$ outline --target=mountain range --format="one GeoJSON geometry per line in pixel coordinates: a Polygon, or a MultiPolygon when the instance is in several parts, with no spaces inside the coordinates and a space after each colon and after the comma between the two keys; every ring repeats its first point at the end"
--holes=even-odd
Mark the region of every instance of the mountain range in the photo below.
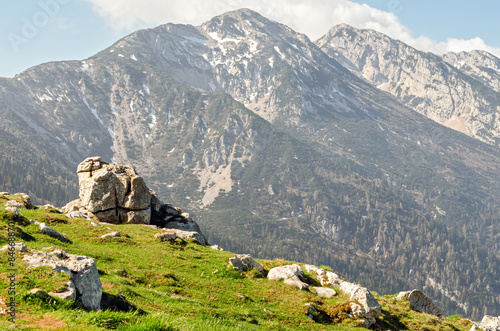
{"type": "Polygon", "coordinates": [[[245,8],[220,15],[198,27],[173,23],[135,32],[86,60],[44,63],[10,78],[0,78],[0,147],[0,187],[8,191],[25,191],[35,200],[49,200],[62,205],[78,196],[73,171],[85,157],[99,155],[105,160],[135,165],[162,199],[191,211],[210,241],[234,252],[244,252],[260,258],[282,257],[307,263],[328,265],[381,294],[421,287],[448,314],[459,313],[479,320],[484,314],[498,315],[500,308],[499,153],[500,60],[487,52],[451,53],[440,56],[420,51],[377,32],[338,24],[316,42],[284,25],[245,8]]]}

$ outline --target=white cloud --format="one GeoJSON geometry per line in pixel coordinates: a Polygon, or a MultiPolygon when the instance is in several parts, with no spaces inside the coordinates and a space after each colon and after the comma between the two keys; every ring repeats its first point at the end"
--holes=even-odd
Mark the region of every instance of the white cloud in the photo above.
{"type": "MultiPolygon", "coordinates": [[[[107,18],[110,25],[117,29],[129,29],[171,22],[198,25],[222,13],[241,8],[250,8],[271,19],[287,25],[298,32],[305,33],[312,40],[319,38],[335,25],[341,23],[345,23],[360,28],[370,28],[381,32],[421,50],[442,54],[448,51],[469,51],[473,49],[481,49],[500,57],[500,48],[491,47],[478,37],[469,40],[450,38],[445,42],[438,42],[426,36],[414,37],[409,29],[401,24],[395,14],[370,7],[368,5],[355,3],[348,0],[250,0],[167,0],[85,0],[93,4],[95,10],[101,15],[107,18]]],[[[397,13],[399,1],[394,0],[392,9],[397,13]]]]}

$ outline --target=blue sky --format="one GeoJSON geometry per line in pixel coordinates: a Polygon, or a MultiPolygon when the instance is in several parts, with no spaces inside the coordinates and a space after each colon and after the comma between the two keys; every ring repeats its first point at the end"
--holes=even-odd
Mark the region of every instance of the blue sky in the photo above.
{"type": "Polygon", "coordinates": [[[197,25],[223,12],[240,8],[251,8],[271,19],[284,23],[315,40],[336,24],[347,23],[360,28],[373,28],[408,43],[416,48],[437,53],[476,49],[485,49],[500,57],[500,21],[497,16],[500,12],[500,1],[491,0],[468,1],[393,0],[275,0],[271,2],[264,0],[167,0],[23,0],[23,1],[2,1],[0,16],[0,77],[10,77],[30,67],[44,62],[64,60],[80,60],[88,57],[107,47],[122,37],[140,28],[152,27],[168,22],[193,24],[197,25]]]}

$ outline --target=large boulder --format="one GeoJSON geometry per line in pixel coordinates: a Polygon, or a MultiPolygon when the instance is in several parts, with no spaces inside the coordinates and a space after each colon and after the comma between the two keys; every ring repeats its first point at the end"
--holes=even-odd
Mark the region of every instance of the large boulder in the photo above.
{"type": "MultiPolygon", "coordinates": [[[[83,161],[78,167],[77,172],[79,180],[79,206],[94,214],[99,220],[110,223],[130,223],[149,224],[151,219],[151,194],[144,181],[131,166],[116,164],[112,164],[102,161],[100,157],[91,157],[83,161]]],[[[72,202],[74,208],[77,202],[72,202]]]]}
{"type": "Polygon", "coordinates": [[[100,310],[100,303],[102,295],[102,285],[99,276],[95,260],[89,257],[69,254],[61,250],[56,250],[50,253],[34,250],[24,255],[23,261],[27,262],[29,268],[33,268],[43,266],[49,266],[58,272],[64,272],[71,276],[71,280],[65,293],[57,296],[73,299],[77,299],[81,301],[83,307],[88,310],[100,310]]]}
{"type": "Polygon", "coordinates": [[[415,289],[411,291],[400,292],[396,298],[398,300],[407,300],[410,304],[412,309],[416,311],[425,313],[441,317],[443,313],[442,310],[435,305],[430,298],[429,298],[420,290],[415,289]]]}
{"type": "Polygon", "coordinates": [[[351,295],[349,299],[353,316],[364,321],[366,327],[369,327],[375,323],[376,323],[376,318],[380,316],[381,312],[381,306],[378,302],[369,291],[365,288],[355,284],[345,281],[340,285],[340,289],[343,293],[351,295]]]}
{"type": "Polygon", "coordinates": [[[154,191],[150,190],[132,166],[119,164],[112,164],[102,161],[100,157],[89,157],[79,164],[77,171],[79,182],[79,199],[70,202],[62,208],[68,218],[75,218],[94,219],[107,223],[119,224],[124,223],[155,225],[174,231],[178,237],[185,239],[194,238],[205,246],[208,242],[196,222],[190,218],[188,214],[183,214],[180,209],[168,204],[164,204],[158,197],[154,191]]]}

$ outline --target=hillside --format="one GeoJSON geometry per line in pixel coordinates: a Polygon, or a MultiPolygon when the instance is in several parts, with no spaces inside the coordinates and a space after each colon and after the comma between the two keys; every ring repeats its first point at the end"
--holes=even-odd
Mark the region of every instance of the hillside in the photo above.
{"type": "MultiPolygon", "coordinates": [[[[228,267],[228,259],[236,254],[229,252],[216,250],[192,240],[161,240],[152,236],[162,230],[140,224],[97,224],[85,219],[69,219],[54,208],[19,209],[20,217],[5,209],[6,200],[14,200],[25,203],[18,195],[0,195],[0,224],[2,228],[0,245],[7,244],[7,224],[14,221],[17,237],[29,247],[27,252],[17,252],[16,267],[17,329],[105,330],[259,330],[266,329],[289,330],[366,330],[361,321],[350,318],[349,298],[336,287],[338,294],[330,298],[321,297],[308,290],[301,291],[278,281],[271,281],[252,270],[241,273],[228,267]],[[68,279],[66,274],[54,271],[49,267],[28,268],[22,257],[31,254],[33,249],[51,254],[73,254],[89,256],[95,260],[103,291],[100,311],[86,311],[79,303],[27,292],[37,287],[47,292],[62,292],[68,279]],[[43,233],[35,223],[28,221],[33,219],[47,224],[70,239],[71,243],[65,243],[43,233]],[[306,304],[313,304],[321,312],[307,317],[309,308],[306,304]],[[111,231],[120,232],[120,237],[100,238],[111,231]]],[[[469,330],[473,323],[469,320],[454,316],[441,318],[411,310],[409,302],[396,300],[394,295],[381,296],[373,294],[382,306],[382,313],[372,328],[378,330],[469,330]]],[[[9,285],[7,251],[2,251],[0,267],[0,307],[3,312],[0,321],[2,328],[10,326],[5,313],[9,285]]],[[[267,271],[274,267],[293,263],[280,259],[259,261],[267,271]]],[[[312,273],[306,273],[304,279],[313,285],[320,286],[312,273]]]]}
{"type": "Polygon", "coordinates": [[[194,216],[210,241],[236,253],[249,253],[258,258],[283,258],[315,264],[334,265],[340,273],[384,295],[410,288],[422,288],[446,311],[478,319],[486,312],[497,313],[500,306],[499,214],[500,180],[498,169],[500,154],[498,148],[443,126],[403,105],[399,100],[352,73],[305,36],[249,10],[240,10],[215,17],[198,27],[173,23],[137,31],[84,61],[52,62],[33,67],[11,79],[0,79],[0,135],[0,185],[4,190],[29,192],[32,197],[62,205],[78,196],[74,171],[81,160],[98,154],[105,161],[132,164],[164,200],[173,201],[194,216]]]}

